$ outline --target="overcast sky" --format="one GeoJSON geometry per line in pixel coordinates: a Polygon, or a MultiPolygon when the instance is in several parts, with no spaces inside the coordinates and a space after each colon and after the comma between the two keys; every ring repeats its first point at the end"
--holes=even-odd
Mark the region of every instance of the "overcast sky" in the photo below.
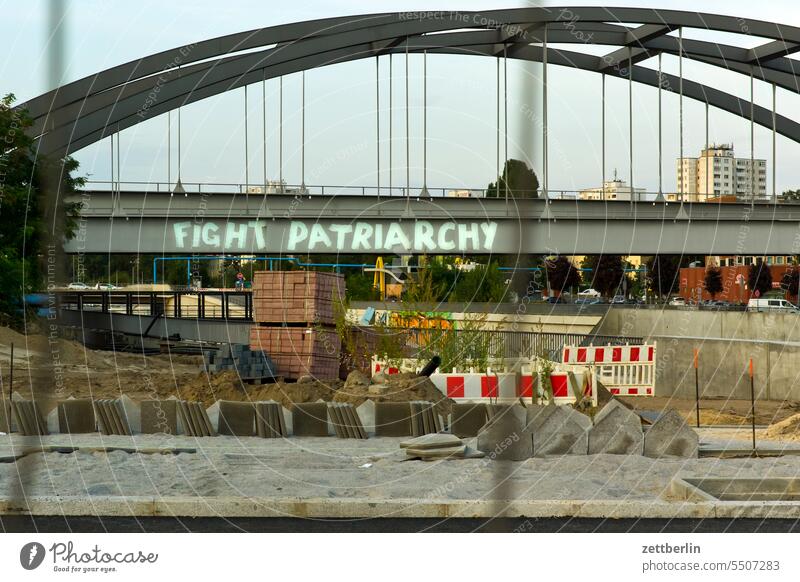
{"type": "MultiPolygon", "coordinates": [[[[327,17],[376,12],[375,2],[341,0],[290,2],[182,0],[163,1],[75,0],[67,4],[66,29],[65,82],[171,47],[259,27],[327,17]]],[[[495,61],[487,58],[464,56],[437,56],[428,58],[428,184],[432,187],[484,188],[495,176],[495,61]]],[[[306,74],[306,184],[374,185],[376,180],[375,145],[375,62],[371,59],[314,70],[306,74]]],[[[600,75],[552,66],[548,69],[550,138],[550,190],[572,190],[600,185],[600,75]]],[[[182,175],[184,182],[243,182],[245,177],[244,104],[242,88],[183,108],[182,175]]],[[[14,92],[21,102],[46,91],[47,0],[0,0],[0,33],[5,50],[0,59],[0,93],[14,92]]],[[[165,114],[120,133],[122,181],[166,181],[167,172],[167,120],[165,114]]],[[[634,185],[654,192],[658,188],[657,129],[657,90],[634,86],[634,185]]],[[[625,81],[608,79],[606,176],[617,169],[621,178],[628,179],[628,90],[625,81]]],[[[519,143],[523,125],[530,122],[523,83],[540,80],[542,66],[509,60],[509,157],[530,157],[533,146],[519,143]]],[[[284,178],[290,183],[300,182],[299,74],[284,78],[284,178]]],[[[723,3],[702,3],[703,10],[800,26],[800,7],[792,0],[772,0],[758,3],[733,0],[723,3]]],[[[412,184],[422,182],[422,56],[411,56],[410,80],[412,184]]],[[[675,160],[679,152],[678,96],[664,93],[664,191],[676,189],[675,160]]],[[[401,185],[405,179],[403,59],[394,57],[394,184],[401,185]]],[[[710,117],[711,141],[733,142],[738,156],[750,157],[750,122],[713,109],[710,117]]],[[[263,179],[261,84],[249,88],[250,181],[258,183],[263,179]]],[[[380,2],[380,11],[436,9],[486,10],[526,4],[491,0],[446,0],[433,4],[428,1],[380,2]]],[[[687,63],[685,76],[748,98],[749,80],[732,73],[687,63]]],[[[800,147],[778,136],[777,189],[800,187],[800,147]]],[[[277,179],[277,80],[267,81],[267,160],[269,179],[277,179]]],[[[109,140],[76,153],[83,173],[98,181],[110,179],[109,140]]],[[[686,99],[685,104],[685,152],[696,156],[704,141],[704,106],[686,99]]],[[[388,60],[381,59],[382,184],[388,183],[388,60]]],[[[763,40],[686,30],[685,37],[755,46],[763,40]]],[[[679,0],[656,2],[613,2],[618,6],[639,6],[697,10],[701,3],[679,0]]],[[[800,109],[799,96],[779,89],[778,112],[791,117],[800,109]]],[[[755,156],[771,160],[771,131],[756,127],[755,156]]],[[[756,103],[771,108],[771,88],[756,83],[756,103]]],[[[173,114],[172,171],[175,180],[178,131],[173,114]]],[[[677,59],[664,56],[664,71],[677,73],[677,59]]],[[[540,152],[534,150],[531,162],[541,174],[540,152]]],[[[597,54],[612,48],[569,47],[597,54]]],[[[580,0],[579,5],[603,4],[589,0],[580,0]]],[[[642,65],[655,67],[655,59],[642,65]]]]}

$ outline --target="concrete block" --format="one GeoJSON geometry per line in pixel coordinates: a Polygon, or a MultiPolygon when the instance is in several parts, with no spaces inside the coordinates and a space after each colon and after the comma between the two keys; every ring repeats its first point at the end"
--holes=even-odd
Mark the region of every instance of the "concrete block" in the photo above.
{"type": "Polygon", "coordinates": [[[568,406],[558,406],[552,404],[544,407],[528,406],[527,413],[528,424],[533,436],[534,456],[573,454],[587,454],[588,446],[588,435],[592,425],[590,418],[568,406]]]}
{"type": "Polygon", "coordinates": [[[452,412],[450,432],[459,437],[475,437],[486,422],[487,418],[486,405],[483,403],[454,403],[452,406],[452,412]]]}
{"type": "Polygon", "coordinates": [[[328,405],[328,418],[329,426],[333,428],[335,436],[339,438],[348,438],[349,436],[344,421],[341,416],[339,409],[333,402],[328,405]]]}
{"type": "Polygon", "coordinates": [[[46,424],[47,428],[50,433],[58,433],[58,410],[55,406],[48,414],[46,418],[46,424]]]}
{"type": "Polygon", "coordinates": [[[328,409],[327,403],[323,402],[315,402],[313,403],[295,403],[292,412],[292,423],[294,436],[329,436],[328,409]]]}
{"type": "Polygon", "coordinates": [[[451,434],[429,434],[407,440],[400,443],[401,448],[423,449],[440,448],[446,448],[459,446],[463,444],[462,440],[456,436],[451,434]]]}
{"type": "Polygon", "coordinates": [[[255,436],[256,413],[254,404],[248,402],[224,401],[219,401],[219,412],[217,428],[218,433],[223,435],[240,436],[255,436]]]}
{"type": "Polygon", "coordinates": [[[356,411],[367,435],[375,435],[375,403],[371,400],[367,400],[356,408],[356,411]]]}
{"type": "Polygon", "coordinates": [[[218,431],[220,426],[220,415],[219,417],[220,403],[221,401],[217,400],[210,406],[206,409],[206,413],[212,425],[217,427],[218,431]]]}
{"type": "Polygon", "coordinates": [[[644,437],[640,417],[634,413],[614,398],[605,405],[595,417],[594,424],[589,433],[589,454],[643,454],[644,437]]]}
{"type": "Polygon", "coordinates": [[[521,461],[531,457],[533,453],[533,447],[531,435],[526,425],[526,410],[522,406],[516,405],[498,407],[493,410],[494,414],[490,420],[482,427],[477,436],[477,448],[494,460],[506,460],[521,461]]]}
{"type": "Polygon", "coordinates": [[[366,439],[368,438],[367,432],[362,424],[354,406],[351,404],[345,405],[345,414],[349,417],[350,424],[355,430],[355,438],[366,439]]]}
{"type": "Polygon", "coordinates": [[[71,399],[63,401],[58,404],[58,409],[59,431],[64,434],[71,434],[92,433],[97,431],[96,418],[93,403],[91,399],[71,399]]]}
{"type": "Polygon", "coordinates": [[[8,434],[12,432],[12,422],[11,401],[4,398],[3,396],[0,402],[0,431],[8,434]]]}
{"type": "Polygon", "coordinates": [[[107,415],[105,404],[106,401],[102,399],[95,399],[93,403],[98,428],[101,433],[105,435],[115,434],[114,429],[107,415]]]}
{"type": "Polygon", "coordinates": [[[411,415],[411,405],[407,402],[380,402],[375,404],[375,432],[377,436],[384,436],[397,437],[412,436],[411,415]]]}
{"type": "Polygon", "coordinates": [[[144,400],[140,406],[140,429],[142,433],[149,434],[162,433],[176,435],[178,434],[177,408],[177,400],[144,400]]]}
{"type": "Polygon", "coordinates": [[[117,401],[117,405],[120,410],[121,417],[126,424],[131,434],[133,434],[140,431],[141,423],[141,418],[140,405],[135,401],[126,395],[122,395],[117,401]]]}
{"type": "Polygon", "coordinates": [[[294,434],[293,429],[293,413],[288,409],[282,406],[281,407],[281,412],[283,416],[284,424],[284,436],[290,436],[294,434]]]}
{"type": "Polygon", "coordinates": [[[659,418],[652,426],[648,428],[644,436],[644,456],[657,458],[664,457],[673,457],[694,458],[698,456],[699,440],[698,434],[689,426],[681,415],[675,409],[670,409],[659,418]]]}
{"type": "Polygon", "coordinates": [[[217,431],[212,425],[205,410],[200,402],[193,402],[189,404],[192,406],[193,412],[199,420],[198,424],[202,427],[202,436],[217,436],[217,431]]]}

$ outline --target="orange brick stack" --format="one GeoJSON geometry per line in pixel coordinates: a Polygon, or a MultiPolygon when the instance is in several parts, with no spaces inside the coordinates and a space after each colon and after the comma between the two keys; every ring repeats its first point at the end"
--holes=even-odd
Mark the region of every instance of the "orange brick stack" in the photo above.
{"type": "Polygon", "coordinates": [[[305,271],[264,271],[253,274],[253,316],[256,323],[251,327],[250,338],[251,348],[265,351],[274,363],[277,375],[292,379],[305,375],[311,375],[318,378],[335,378],[339,376],[341,341],[334,328],[334,301],[344,296],[345,287],[343,276],[337,274],[305,271]]]}
{"type": "Polygon", "coordinates": [[[338,274],[306,271],[261,271],[254,274],[252,283],[253,297],[253,316],[256,323],[263,325],[275,325],[303,323],[315,323],[323,325],[334,325],[334,299],[339,300],[344,296],[345,288],[343,276],[338,274]]]}
{"type": "Polygon", "coordinates": [[[309,375],[323,379],[337,378],[339,374],[339,365],[341,346],[341,340],[335,331],[321,330],[299,327],[253,326],[250,333],[250,347],[263,350],[270,356],[278,375],[294,379],[304,375],[309,375]]]}

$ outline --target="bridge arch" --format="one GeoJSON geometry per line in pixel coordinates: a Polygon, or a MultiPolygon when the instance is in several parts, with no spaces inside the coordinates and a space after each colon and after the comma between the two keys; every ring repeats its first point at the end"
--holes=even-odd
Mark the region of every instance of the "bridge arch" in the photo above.
{"type": "MultiPolygon", "coordinates": [[[[112,134],[179,107],[256,82],[322,66],[393,53],[463,54],[496,57],[506,51],[509,58],[547,63],[628,78],[628,61],[632,64],[630,75],[635,83],[676,87],[680,78],[664,73],[660,82],[657,71],[634,64],[660,53],[681,54],[684,58],[745,74],[800,94],[800,79],[795,71],[796,61],[785,56],[800,49],[800,27],[703,13],[637,8],[559,7],[510,9],[484,12],[413,12],[332,18],[257,29],[178,47],[112,68],[68,84],[20,105],[29,111],[34,121],[32,132],[40,142],[40,153],[59,156],[73,153],[112,134]],[[667,34],[682,27],[752,35],[773,40],[752,48],[676,38],[667,34]],[[548,44],[592,44],[621,47],[603,56],[540,46],[546,34],[548,44]],[[634,26],[613,23],[639,23],[634,26]]],[[[700,83],[682,79],[683,95],[739,116],[771,129],[795,142],[800,142],[800,123],[746,100],[700,83]]]]}

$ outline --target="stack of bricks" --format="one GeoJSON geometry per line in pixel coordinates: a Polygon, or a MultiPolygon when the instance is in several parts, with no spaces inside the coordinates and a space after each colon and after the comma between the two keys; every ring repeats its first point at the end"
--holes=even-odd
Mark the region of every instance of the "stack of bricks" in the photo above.
{"type": "Polygon", "coordinates": [[[341,346],[341,341],[334,327],[334,302],[343,298],[345,289],[343,276],[337,274],[305,271],[264,271],[253,274],[253,315],[255,322],[250,333],[250,349],[266,351],[274,365],[276,374],[289,379],[296,379],[305,374],[320,378],[338,378],[341,346]]]}

